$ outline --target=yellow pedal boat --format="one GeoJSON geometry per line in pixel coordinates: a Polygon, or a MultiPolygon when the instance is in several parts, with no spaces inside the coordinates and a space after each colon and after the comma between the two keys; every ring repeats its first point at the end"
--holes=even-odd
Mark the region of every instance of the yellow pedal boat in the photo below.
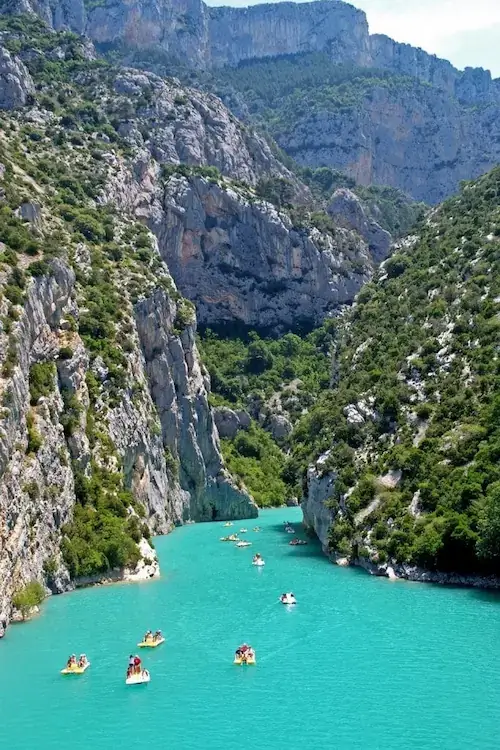
{"type": "Polygon", "coordinates": [[[80,666],[76,665],[72,667],[67,667],[61,670],[61,674],[66,675],[70,674],[74,674],[79,675],[84,673],[90,666],[90,662],[87,662],[84,666],[80,666]]]}
{"type": "Polygon", "coordinates": [[[232,662],[236,665],[255,665],[256,663],[256,659],[255,657],[251,658],[247,658],[235,657],[234,662],[232,662]]]}
{"type": "Polygon", "coordinates": [[[143,641],[137,644],[139,648],[155,648],[165,642],[165,638],[163,637],[157,640],[149,639],[147,641],[143,641]]]}

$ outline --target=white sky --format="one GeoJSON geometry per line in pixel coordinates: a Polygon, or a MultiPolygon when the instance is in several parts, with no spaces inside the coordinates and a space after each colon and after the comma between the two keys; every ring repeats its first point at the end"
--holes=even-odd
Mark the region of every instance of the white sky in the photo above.
{"type": "MultiPolygon", "coordinates": [[[[460,69],[468,66],[489,68],[495,77],[500,77],[500,0],[350,0],[351,4],[364,10],[367,14],[371,33],[383,33],[401,42],[406,42],[449,60],[460,69]]],[[[210,5],[222,5],[245,6],[258,3],[260,0],[208,0],[210,5]]]]}

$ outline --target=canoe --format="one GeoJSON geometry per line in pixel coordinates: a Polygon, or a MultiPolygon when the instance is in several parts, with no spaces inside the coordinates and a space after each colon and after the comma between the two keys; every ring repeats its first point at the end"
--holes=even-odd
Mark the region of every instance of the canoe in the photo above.
{"type": "Polygon", "coordinates": [[[88,662],[82,667],[77,666],[68,668],[69,667],[67,667],[62,670],[61,669],[61,674],[65,675],[72,674],[77,674],[75,675],[83,674],[90,666],[90,662],[88,662]]]}
{"type": "Polygon", "coordinates": [[[139,648],[155,648],[165,642],[165,638],[163,637],[157,640],[153,640],[143,641],[137,644],[139,648]]]}
{"type": "Polygon", "coordinates": [[[126,685],[132,685],[145,684],[150,682],[150,673],[146,670],[145,670],[138,674],[134,674],[127,678],[126,679],[126,685]]]}

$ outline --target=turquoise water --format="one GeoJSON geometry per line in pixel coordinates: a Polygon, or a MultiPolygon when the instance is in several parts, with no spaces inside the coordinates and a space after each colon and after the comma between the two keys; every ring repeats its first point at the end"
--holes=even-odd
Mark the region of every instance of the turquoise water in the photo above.
{"type": "Polygon", "coordinates": [[[220,523],[186,527],[156,541],[164,575],[160,581],[89,589],[49,600],[40,619],[11,629],[0,645],[0,734],[2,746],[11,750],[51,750],[56,747],[99,750],[130,746],[137,750],[237,750],[331,750],[497,750],[500,745],[500,599],[491,594],[374,579],[359,571],[339,569],[329,564],[315,545],[292,549],[281,528],[284,519],[299,523],[300,511],[287,509],[262,513],[259,523],[263,532],[247,534],[254,546],[243,550],[217,541],[227,531],[220,523]],[[127,658],[146,629],[163,628],[168,642],[143,656],[152,676],[149,686],[125,687],[124,676],[127,658]],[[83,677],[64,677],[58,674],[70,652],[86,651],[93,665],[83,677]],[[258,665],[244,668],[231,665],[234,649],[244,639],[256,648],[258,665]],[[293,590],[299,604],[289,611],[276,600],[284,590],[293,590]],[[262,552],[267,564],[262,570],[250,565],[254,551],[262,552]]]}

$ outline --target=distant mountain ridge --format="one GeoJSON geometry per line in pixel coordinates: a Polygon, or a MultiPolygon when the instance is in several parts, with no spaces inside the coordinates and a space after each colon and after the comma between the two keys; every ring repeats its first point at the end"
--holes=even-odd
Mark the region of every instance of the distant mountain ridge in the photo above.
{"type": "Polygon", "coordinates": [[[2,0],[0,7],[2,13],[35,13],[55,29],[67,28],[88,36],[96,43],[115,43],[121,41],[133,46],[158,48],[197,67],[232,65],[248,59],[326,50],[334,62],[349,63],[362,67],[374,67],[400,74],[412,76],[429,83],[470,104],[500,100],[500,79],[493,80],[490,72],[479,68],[467,68],[462,73],[446,61],[410,45],[399,43],[382,34],[370,35],[366,14],[352,5],[336,0],[320,0],[316,2],[263,4],[247,8],[209,7],[200,0],[138,0],[128,3],[111,0],[2,0]]]}

